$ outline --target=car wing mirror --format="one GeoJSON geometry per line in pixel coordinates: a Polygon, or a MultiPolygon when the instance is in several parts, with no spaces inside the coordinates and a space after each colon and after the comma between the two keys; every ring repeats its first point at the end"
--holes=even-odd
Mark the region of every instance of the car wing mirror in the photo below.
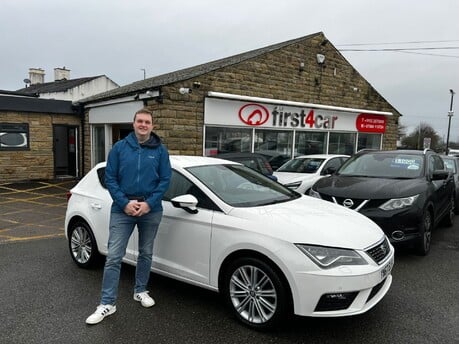
{"type": "Polygon", "coordinates": [[[334,167],[331,166],[327,168],[322,171],[322,175],[334,174],[334,173],[338,170],[334,167]]]}
{"type": "Polygon", "coordinates": [[[198,203],[198,201],[196,197],[190,194],[184,194],[186,195],[181,195],[173,198],[172,200],[171,198],[172,205],[177,208],[181,208],[188,212],[189,213],[194,214],[198,213],[198,209],[196,207],[198,203]]]}

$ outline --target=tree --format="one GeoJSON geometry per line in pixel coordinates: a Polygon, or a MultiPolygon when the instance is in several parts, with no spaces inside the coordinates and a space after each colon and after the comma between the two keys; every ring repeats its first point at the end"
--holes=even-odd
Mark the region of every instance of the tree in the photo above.
{"type": "Polygon", "coordinates": [[[421,122],[415,129],[415,130],[406,136],[402,140],[402,144],[405,148],[410,149],[424,149],[424,140],[430,138],[430,148],[434,150],[441,149],[441,138],[437,133],[429,124],[421,122]]]}

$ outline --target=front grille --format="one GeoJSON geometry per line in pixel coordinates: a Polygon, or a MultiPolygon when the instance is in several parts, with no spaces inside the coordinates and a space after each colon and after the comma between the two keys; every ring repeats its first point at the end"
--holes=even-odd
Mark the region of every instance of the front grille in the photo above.
{"type": "Polygon", "coordinates": [[[390,252],[390,248],[389,243],[386,236],[383,241],[370,248],[366,250],[366,252],[376,263],[381,264],[382,261],[388,256],[390,252]]]}
{"type": "Polygon", "coordinates": [[[372,289],[368,297],[366,302],[369,302],[379,291],[383,286],[386,280],[387,279],[383,279],[379,284],[372,288],[372,289]]]}
{"type": "Polygon", "coordinates": [[[366,209],[373,209],[377,208],[383,204],[388,200],[386,199],[362,199],[356,198],[342,197],[332,196],[324,194],[320,194],[321,198],[330,202],[338,204],[346,207],[350,209],[360,211],[366,209]],[[347,203],[347,205],[344,204],[347,203]]]}

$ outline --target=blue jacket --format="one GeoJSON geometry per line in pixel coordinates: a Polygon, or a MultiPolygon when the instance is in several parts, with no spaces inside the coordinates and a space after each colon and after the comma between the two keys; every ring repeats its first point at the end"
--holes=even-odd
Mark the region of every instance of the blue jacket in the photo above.
{"type": "Polygon", "coordinates": [[[125,207],[129,201],[129,197],[144,197],[152,212],[161,211],[162,207],[161,201],[164,194],[167,190],[169,186],[171,175],[171,169],[168,152],[158,136],[153,133],[148,141],[143,144],[139,144],[134,132],[131,132],[127,137],[115,143],[108,156],[105,174],[105,181],[108,189],[113,200],[112,211],[117,212],[124,212],[125,207]]]}

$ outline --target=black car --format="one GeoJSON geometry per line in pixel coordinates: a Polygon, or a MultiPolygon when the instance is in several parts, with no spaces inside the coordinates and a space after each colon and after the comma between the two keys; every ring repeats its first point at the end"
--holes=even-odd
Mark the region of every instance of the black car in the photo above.
{"type": "Polygon", "coordinates": [[[273,170],[270,164],[265,156],[260,154],[247,152],[234,152],[232,153],[223,153],[215,155],[214,157],[228,160],[237,162],[242,164],[259,172],[276,181],[277,181],[277,177],[273,175],[273,170]]]}
{"type": "Polygon", "coordinates": [[[382,228],[392,243],[409,242],[414,244],[417,252],[425,256],[430,251],[431,235],[432,229],[443,220],[447,226],[452,226],[454,218],[454,182],[451,173],[446,170],[445,165],[440,155],[431,150],[418,151],[414,150],[395,150],[393,151],[364,151],[347,160],[339,170],[334,175],[320,179],[313,185],[310,195],[339,204],[357,211],[370,218],[382,228]]]}

